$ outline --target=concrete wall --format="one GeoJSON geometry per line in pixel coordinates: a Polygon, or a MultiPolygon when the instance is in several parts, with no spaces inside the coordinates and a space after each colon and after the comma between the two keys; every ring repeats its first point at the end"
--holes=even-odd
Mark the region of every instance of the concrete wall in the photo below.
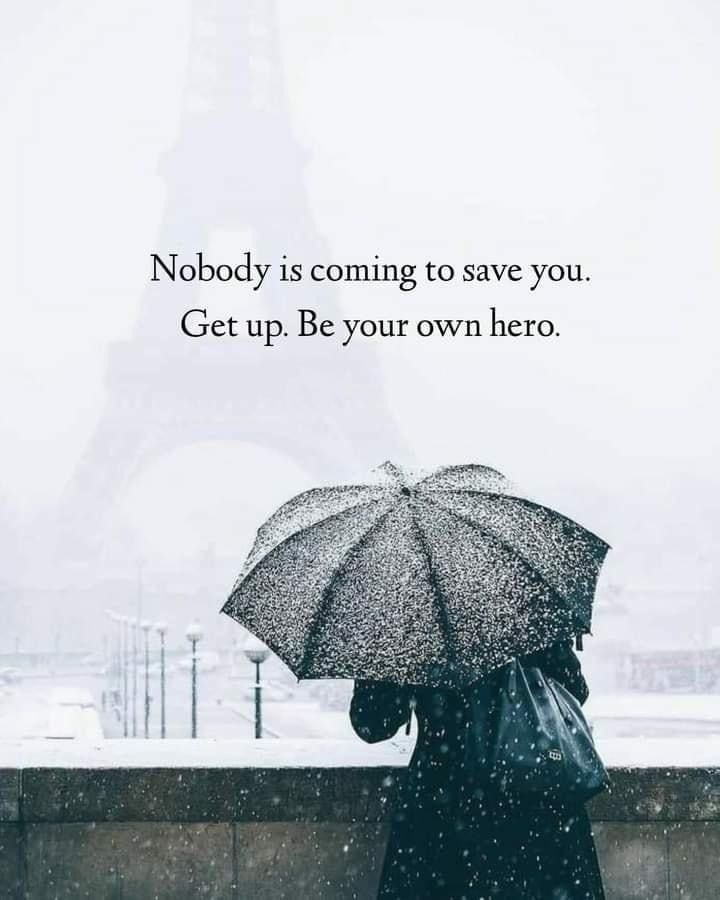
{"type": "MultiPolygon", "coordinates": [[[[0,894],[1,898],[150,900],[195,898],[327,900],[374,898],[386,837],[385,818],[404,772],[397,766],[303,767],[171,767],[106,768],[50,767],[0,769],[0,894]]],[[[613,769],[613,790],[595,801],[591,808],[610,900],[687,898],[713,900],[720,896],[720,769],[626,769],[613,769]]]]}

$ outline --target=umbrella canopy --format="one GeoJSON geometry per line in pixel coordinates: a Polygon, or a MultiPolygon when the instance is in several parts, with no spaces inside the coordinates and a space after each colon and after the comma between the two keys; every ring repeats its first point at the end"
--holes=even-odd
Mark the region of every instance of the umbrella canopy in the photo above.
{"type": "Polygon", "coordinates": [[[423,477],[410,475],[388,462],[379,468],[383,483],[321,488],[302,493],[284,505],[259,529],[254,546],[223,610],[268,644],[299,678],[364,678],[398,683],[462,687],[511,659],[590,630],[593,598],[600,568],[609,547],[603,540],[561,514],[518,495],[503,474],[481,465],[450,466],[423,477]]]}

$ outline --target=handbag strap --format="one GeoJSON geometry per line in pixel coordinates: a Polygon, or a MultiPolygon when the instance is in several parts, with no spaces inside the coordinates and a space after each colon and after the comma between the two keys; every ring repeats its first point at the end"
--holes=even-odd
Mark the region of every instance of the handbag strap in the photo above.
{"type": "Polygon", "coordinates": [[[518,670],[520,666],[519,660],[515,659],[509,663],[508,682],[507,680],[509,696],[513,698],[517,695],[517,690],[518,670]]]}
{"type": "Polygon", "coordinates": [[[409,700],[408,711],[408,716],[405,731],[405,735],[409,735],[411,731],[412,714],[415,710],[417,703],[415,696],[411,696],[409,700]]]}

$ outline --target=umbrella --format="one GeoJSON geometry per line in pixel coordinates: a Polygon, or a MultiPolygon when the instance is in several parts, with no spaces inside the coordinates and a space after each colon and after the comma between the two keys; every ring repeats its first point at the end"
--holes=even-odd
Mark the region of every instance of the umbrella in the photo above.
{"type": "Polygon", "coordinates": [[[447,466],[427,475],[411,475],[389,462],[379,468],[380,482],[311,489],[287,502],[259,529],[255,543],[222,611],[237,620],[267,644],[299,678],[361,678],[411,684],[463,687],[517,656],[590,631],[594,591],[599,571],[609,547],[603,540],[561,514],[521,496],[500,472],[482,465],[447,466]]]}

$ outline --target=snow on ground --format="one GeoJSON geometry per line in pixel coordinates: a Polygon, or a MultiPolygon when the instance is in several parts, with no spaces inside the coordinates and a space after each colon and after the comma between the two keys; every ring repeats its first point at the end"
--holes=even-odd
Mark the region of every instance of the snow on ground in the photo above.
{"type": "MultiPolygon", "coordinates": [[[[266,681],[263,709],[264,740],[254,741],[254,692],[251,678],[229,677],[226,672],[202,673],[199,681],[198,740],[190,741],[190,676],[177,672],[169,675],[167,694],[167,740],[143,740],[144,684],[141,677],[136,708],[136,739],[123,740],[120,711],[110,707],[107,679],[91,673],[27,678],[17,683],[0,686],[0,766],[230,766],[328,766],[405,765],[414,743],[415,734],[376,745],[365,745],[352,731],[346,709],[350,686],[275,680],[266,681]]],[[[720,695],[638,694],[595,694],[585,706],[602,756],[610,766],[720,766],[720,695]]],[[[151,684],[150,739],[159,738],[159,685],[156,679],[151,684]]]]}
{"type": "Polygon", "coordinates": [[[54,686],[44,679],[24,684],[21,690],[6,687],[0,694],[0,739],[31,737],[41,737],[63,739],[99,739],[103,737],[103,731],[91,692],[85,688],[54,686]]]}
{"type": "Polygon", "coordinates": [[[588,717],[607,718],[660,719],[670,721],[675,720],[716,722],[720,733],[720,694],[629,693],[608,693],[606,694],[591,694],[585,706],[585,712],[588,717]]]}
{"type": "Polygon", "coordinates": [[[216,740],[199,739],[78,741],[24,740],[0,741],[0,768],[57,767],[150,767],[154,768],[183,767],[222,768],[293,767],[354,767],[404,765],[409,757],[409,750],[398,743],[367,745],[359,740],[270,739],[216,740]]]}
{"type": "MultiPolygon", "coordinates": [[[[89,737],[123,738],[122,709],[113,706],[107,678],[89,673],[26,678],[13,684],[0,688],[0,738],[61,737],[81,736],[80,721],[81,710],[88,727],[93,716],[102,726],[84,734],[89,737]]],[[[263,694],[262,715],[266,735],[280,738],[353,738],[346,708],[331,708],[313,693],[317,686],[310,683],[280,685],[267,681],[263,694]]],[[[198,733],[201,738],[251,739],[254,735],[254,692],[251,678],[232,678],[223,672],[200,673],[198,680],[198,733]]],[[[190,676],[183,672],[173,672],[168,675],[166,697],[167,738],[189,738],[191,725],[190,676]]],[[[158,679],[150,682],[150,708],[149,737],[160,737],[160,692],[158,679]]],[[[140,673],[135,713],[135,734],[141,738],[144,733],[144,680],[140,673]]],[[[128,735],[133,735],[132,701],[128,705],[128,735]]]]}
{"type": "Polygon", "coordinates": [[[720,736],[714,736],[703,738],[623,738],[597,739],[597,750],[608,767],[628,767],[691,768],[696,767],[709,768],[720,767],[720,736]]]}
{"type": "MultiPolygon", "coordinates": [[[[135,740],[114,739],[97,741],[17,740],[0,741],[0,768],[56,767],[123,768],[147,767],[158,768],[192,767],[209,768],[259,768],[404,766],[409,759],[413,742],[400,739],[372,745],[365,744],[359,740],[271,739],[209,740],[205,739],[135,740]]],[[[598,750],[609,767],[656,767],[665,768],[720,767],[720,738],[706,739],[619,739],[599,742],[598,750]]]]}

